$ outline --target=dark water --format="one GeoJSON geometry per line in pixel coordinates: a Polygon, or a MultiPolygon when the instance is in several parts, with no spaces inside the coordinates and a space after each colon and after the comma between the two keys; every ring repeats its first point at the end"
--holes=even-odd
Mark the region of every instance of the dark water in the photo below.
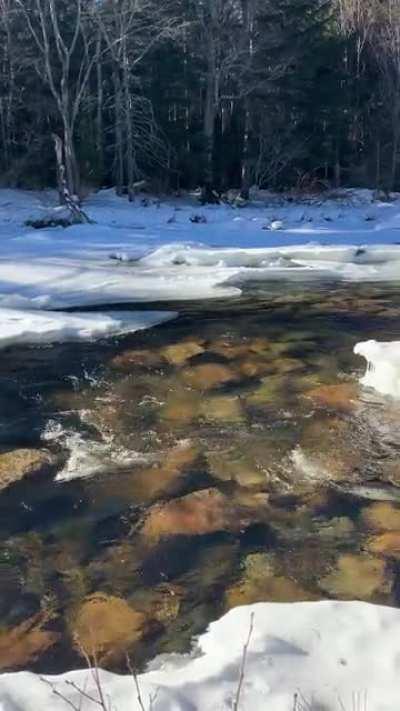
{"type": "Polygon", "coordinates": [[[124,601],[142,616],[140,639],[112,641],[97,650],[103,666],[123,670],[125,652],[131,653],[139,667],[157,653],[188,650],[191,637],[233,605],[263,600],[286,601],[332,597],[341,599],[356,598],[396,605],[399,601],[400,519],[400,407],[358,387],[358,379],[365,366],[352,352],[356,342],[370,338],[393,340],[400,336],[400,286],[277,285],[274,290],[249,292],[237,300],[179,306],[180,318],[150,331],[97,344],[12,349],[0,352],[0,443],[3,453],[19,448],[47,448],[55,457],[48,470],[11,485],[0,493],[0,666],[4,669],[28,668],[55,673],[83,664],[73,638],[85,599],[97,592],[124,601]],[[160,513],[163,504],[169,513],[166,521],[160,513]]]}

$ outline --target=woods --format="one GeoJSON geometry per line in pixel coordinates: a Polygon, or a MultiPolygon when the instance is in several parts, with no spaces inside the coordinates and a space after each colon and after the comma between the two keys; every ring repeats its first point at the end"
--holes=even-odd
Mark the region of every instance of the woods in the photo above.
{"type": "Polygon", "coordinates": [[[306,189],[355,184],[387,190],[399,189],[400,105],[400,0],[167,0],[161,3],[156,0],[0,0],[0,170],[2,186],[40,187],[60,183],[54,148],[54,135],[62,156],[67,188],[71,195],[80,195],[86,188],[115,185],[118,193],[134,199],[135,183],[146,178],[155,190],[178,190],[202,186],[204,201],[232,188],[240,189],[242,197],[247,199],[251,185],[279,190],[290,188],[306,189]]]}

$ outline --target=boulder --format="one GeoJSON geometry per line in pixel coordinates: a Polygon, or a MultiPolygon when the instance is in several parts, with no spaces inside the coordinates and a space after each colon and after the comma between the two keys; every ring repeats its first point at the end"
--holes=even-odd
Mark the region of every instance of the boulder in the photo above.
{"type": "Polygon", "coordinates": [[[23,668],[37,660],[38,658],[58,641],[60,635],[54,631],[43,629],[51,617],[48,613],[41,612],[24,621],[14,628],[0,630],[0,670],[14,670],[23,668]]]}
{"type": "Polygon", "coordinates": [[[225,602],[228,609],[242,605],[246,605],[261,602],[293,602],[313,600],[317,597],[304,589],[295,581],[277,574],[274,569],[273,558],[267,553],[255,553],[247,556],[244,562],[242,575],[239,580],[225,592],[225,602]]]}
{"type": "Polygon", "coordinates": [[[237,372],[228,366],[223,364],[215,363],[207,363],[187,368],[181,373],[185,384],[196,390],[203,391],[211,390],[220,386],[236,381],[239,378],[237,372]]]}
{"type": "Polygon", "coordinates": [[[369,539],[367,543],[367,548],[372,554],[381,555],[397,559],[400,559],[400,531],[387,531],[389,532],[382,533],[369,539]]]}
{"type": "Polygon", "coordinates": [[[380,502],[376,502],[369,506],[363,509],[361,516],[361,520],[367,528],[376,531],[400,531],[400,508],[387,501],[382,501],[380,502]]]}
{"type": "Polygon", "coordinates": [[[111,367],[119,370],[128,371],[132,370],[134,367],[153,368],[161,367],[164,363],[165,366],[165,361],[162,355],[156,351],[153,351],[149,349],[131,349],[124,351],[113,358],[110,363],[111,367]]]}
{"type": "Polygon", "coordinates": [[[346,413],[352,413],[358,408],[359,390],[358,385],[351,383],[342,383],[331,385],[322,385],[307,392],[304,395],[312,400],[314,406],[333,410],[339,412],[346,413]]]}
{"type": "Polygon", "coordinates": [[[240,399],[234,396],[214,396],[202,400],[200,410],[202,417],[211,422],[228,423],[239,423],[245,420],[244,414],[241,408],[240,399]]]}
{"type": "Polygon", "coordinates": [[[131,487],[131,493],[138,502],[145,503],[150,502],[154,500],[167,492],[170,492],[183,476],[185,471],[193,465],[199,455],[199,449],[188,440],[185,440],[164,454],[163,460],[153,466],[142,469],[136,469],[132,474],[130,479],[131,487]]]}
{"type": "Polygon", "coordinates": [[[170,393],[161,409],[160,415],[161,419],[178,424],[188,424],[197,418],[200,414],[201,394],[190,390],[181,390],[179,391],[170,393]]]}
{"type": "Polygon", "coordinates": [[[364,554],[343,554],[338,558],[335,569],[320,580],[320,587],[328,594],[340,599],[356,599],[368,601],[377,595],[389,595],[393,581],[391,576],[387,574],[385,562],[381,559],[364,554]]]}
{"type": "Polygon", "coordinates": [[[144,614],[132,608],[124,599],[103,593],[97,592],[86,598],[71,617],[69,624],[70,631],[78,651],[96,660],[100,664],[121,659],[125,653],[141,640],[146,628],[146,618],[144,614]]]}
{"type": "Polygon", "coordinates": [[[39,472],[54,463],[54,458],[47,450],[25,449],[16,449],[6,452],[0,453],[0,490],[3,489],[13,483],[31,475],[39,472]]]}
{"type": "Polygon", "coordinates": [[[214,488],[210,488],[191,493],[183,497],[151,507],[145,519],[142,529],[142,535],[149,543],[155,543],[164,538],[178,535],[195,536],[213,533],[220,531],[239,531],[257,521],[254,508],[250,506],[241,506],[214,488]]]}
{"type": "Polygon", "coordinates": [[[204,352],[203,341],[189,340],[167,346],[161,349],[161,353],[170,364],[177,366],[181,366],[193,357],[204,352]]]}

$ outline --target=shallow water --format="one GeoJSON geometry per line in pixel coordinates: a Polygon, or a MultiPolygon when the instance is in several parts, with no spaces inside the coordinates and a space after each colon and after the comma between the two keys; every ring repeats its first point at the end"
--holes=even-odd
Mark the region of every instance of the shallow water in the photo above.
{"type": "MultiPolygon", "coordinates": [[[[189,650],[191,637],[231,606],[262,600],[287,601],[323,598],[362,599],[391,604],[400,602],[400,463],[400,406],[359,388],[357,379],[366,365],[351,353],[356,342],[373,337],[385,340],[400,338],[400,287],[324,285],[276,285],[273,290],[251,289],[239,299],[179,306],[180,318],[147,332],[102,343],[14,349],[0,352],[0,448],[47,447],[57,458],[48,472],[17,482],[0,492],[0,668],[59,672],[83,664],[75,638],[88,596],[98,593],[124,600],[142,616],[140,639],[110,640],[96,649],[104,667],[123,670],[127,651],[139,668],[157,653],[189,650]],[[7,656],[7,647],[19,639],[20,655],[7,656]]],[[[120,614],[111,603],[107,614],[120,614]]]]}

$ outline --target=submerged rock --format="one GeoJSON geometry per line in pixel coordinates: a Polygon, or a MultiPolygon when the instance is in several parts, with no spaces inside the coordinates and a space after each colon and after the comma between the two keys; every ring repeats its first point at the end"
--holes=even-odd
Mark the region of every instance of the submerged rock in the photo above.
{"type": "Polygon", "coordinates": [[[41,612],[24,621],[14,628],[0,630],[0,670],[12,669],[13,670],[22,668],[33,662],[58,641],[60,635],[54,631],[44,629],[45,625],[49,622],[49,615],[43,612],[41,612]]]}
{"type": "Polygon", "coordinates": [[[213,477],[222,481],[234,481],[241,486],[247,488],[259,488],[265,486],[268,480],[267,473],[258,466],[251,456],[240,456],[236,450],[229,452],[223,452],[217,451],[208,453],[207,457],[210,473],[213,477]]]}
{"type": "Polygon", "coordinates": [[[189,340],[167,346],[161,349],[161,353],[170,364],[177,366],[181,366],[193,357],[204,352],[203,340],[198,341],[196,340],[189,340]]]}
{"type": "Polygon", "coordinates": [[[11,451],[0,453],[0,490],[28,476],[39,472],[54,463],[54,458],[47,450],[25,449],[17,449],[11,451]]]}
{"type": "Polygon", "coordinates": [[[158,463],[151,467],[134,471],[131,476],[130,481],[131,494],[137,500],[141,502],[149,502],[166,493],[171,491],[178,483],[180,479],[184,476],[184,472],[193,465],[199,455],[199,451],[198,447],[192,444],[190,440],[185,440],[164,454],[164,458],[158,463]]]}
{"type": "Polygon", "coordinates": [[[146,618],[144,614],[133,609],[124,599],[98,592],[86,598],[71,618],[69,623],[71,635],[79,652],[95,658],[96,662],[103,663],[107,661],[116,661],[143,637],[146,626],[146,618]]]}
{"type": "Polygon", "coordinates": [[[322,407],[336,411],[346,413],[352,413],[358,407],[359,390],[356,384],[350,383],[341,383],[343,384],[326,385],[322,385],[305,393],[305,397],[310,398],[315,406],[322,407]]]}
{"type": "Polygon", "coordinates": [[[368,549],[371,553],[390,557],[400,559],[400,530],[398,531],[389,531],[373,537],[368,541],[367,546],[368,549]]]}
{"type": "Polygon", "coordinates": [[[320,580],[320,586],[322,590],[335,597],[342,599],[352,599],[369,600],[376,595],[388,595],[391,589],[392,579],[387,573],[384,561],[378,558],[372,557],[366,554],[343,554],[338,558],[335,569],[325,577],[320,580]]]}
{"type": "MultiPolygon", "coordinates": [[[[195,536],[213,533],[220,531],[239,531],[257,520],[253,507],[239,504],[227,497],[216,489],[210,488],[191,493],[185,496],[162,504],[158,504],[150,508],[141,531],[143,537],[151,543],[155,543],[163,538],[176,535],[195,536]]],[[[260,513],[262,507],[262,501],[258,507],[260,513]]]]}
{"type": "Polygon", "coordinates": [[[217,363],[207,363],[187,368],[181,373],[185,384],[196,390],[210,390],[222,385],[238,380],[238,375],[233,369],[226,365],[217,363]]]}
{"type": "Polygon", "coordinates": [[[375,503],[362,510],[361,520],[367,528],[377,531],[400,531],[400,508],[386,501],[379,502],[375,503]]]}
{"type": "Polygon", "coordinates": [[[239,581],[230,587],[225,594],[225,600],[227,608],[267,601],[272,602],[296,602],[316,599],[315,595],[303,589],[298,583],[281,575],[277,575],[274,569],[273,558],[269,554],[261,553],[257,553],[246,556],[243,573],[239,581]]]}
{"type": "Polygon", "coordinates": [[[238,423],[245,420],[245,416],[240,403],[240,398],[233,396],[214,396],[202,400],[200,410],[202,417],[211,422],[230,423],[238,423]]]}
{"type": "Polygon", "coordinates": [[[115,356],[111,361],[110,365],[114,368],[119,370],[128,371],[135,367],[156,368],[166,363],[162,355],[156,351],[141,349],[133,349],[131,350],[127,350],[122,353],[115,356]]]}
{"type": "Polygon", "coordinates": [[[162,407],[160,415],[161,419],[169,421],[173,423],[182,424],[189,423],[196,419],[200,414],[201,396],[199,393],[189,390],[183,390],[176,392],[169,394],[164,405],[162,407]]]}
{"type": "Polygon", "coordinates": [[[356,438],[352,438],[348,423],[337,417],[318,417],[310,421],[304,428],[299,444],[292,453],[292,460],[295,468],[304,481],[335,482],[343,481],[347,484],[358,481],[359,471],[362,464],[362,453],[356,438]]]}

